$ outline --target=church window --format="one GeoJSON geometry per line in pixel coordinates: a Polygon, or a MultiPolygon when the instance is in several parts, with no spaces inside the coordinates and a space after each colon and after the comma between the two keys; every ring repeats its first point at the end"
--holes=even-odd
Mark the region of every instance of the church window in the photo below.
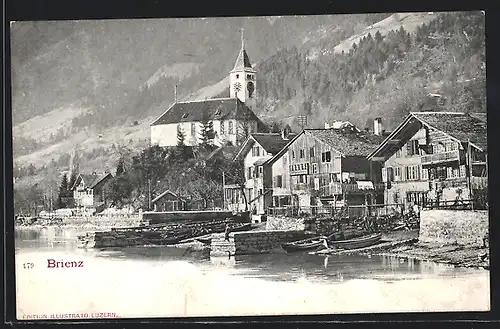
{"type": "Polygon", "coordinates": [[[249,74],[247,74],[247,79],[251,79],[251,75],[249,74]]]}
{"type": "Polygon", "coordinates": [[[236,79],[240,78],[239,77],[239,74],[236,74],[236,79]]]}
{"type": "Polygon", "coordinates": [[[234,130],[233,123],[232,121],[229,121],[228,133],[230,134],[234,134],[234,130]]]}
{"type": "Polygon", "coordinates": [[[191,135],[194,136],[195,136],[196,132],[196,124],[197,123],[193,122],[191,124],[191,135]]]}

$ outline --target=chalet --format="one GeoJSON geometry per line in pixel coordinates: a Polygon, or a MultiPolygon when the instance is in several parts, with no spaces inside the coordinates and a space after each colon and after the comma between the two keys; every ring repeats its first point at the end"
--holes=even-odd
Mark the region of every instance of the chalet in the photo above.
{"type": "MultiPolygon", "coordinates": [[[[381,182],[380,170],[376,165],[372,167],[366,156],[382,141],[382,137],[360,130],[348,125],[338,129],[305,129],[291,140],[286,146],[269,160],[267,164],[273,164],[281,161],[279,166],[284,173],[289,176],[284,180],[290,180],[290,192],[292,196],[288,204],[297,207],[319,206],[348,200],[350,204],[365,204],[366,195],[370,195],[370,202],[381,201],[384,186],[381,182]]],[[[274,203],[280,207],[287,203],[274,203]]]]}
{"type": "Polygon", "coordinates": [[[153,199],[151,202],[154,211],[173,211],[186,210],[185,207],[186,204],[184,200],[176,194],[170,191],[171,190],[166,190],[153,199]]]}
{"type": "Polygon", "coordinates": [[[266,127],[253,111],[255,107],[256,83],[256,73],[251,64],[244,46],[243,33],[242,36],[241,48],[234,67],[229,73],[229,97],[190,101],[176,102],[151,124],[151,143],[161,146],[175,146],[177,142],[177,133],[179,129],[185,135],[185,144],[191,147],[200,143],[201,136],[202,122],[207,120],[212,122],[215,135],[214,144],[220,146],[229,142],[233,145],[240,145],[247,138],[248,134],[263,131],[266,127]]]}
{"type": "Polygon", "coordinates": [[[388,185],[385,195],[385,203],[400,203],[405,204],[410,202],[425,205],[430,201],[450,201],[462,198],[466,200],[470,198],[470,192],[484,184],[487,184],[487,134],[486,123],[484,119],[474,117],[468,114],[449,112],[412,112],[405,119],[367,158],[374,163],[382,164],[382,173],[383,179],[388,185]]]}
{"type": "Polygon", "coordinates": [[[111,173],[106,173],[100,174],[95,173],[91,174],[79,174],[76,179],[74,184],[71,188],[73,195],[75,206],[79,207],[99,209],[106,204],[105,191],[105,186],[112,177],[111,173]]]}
{"type": "MultiPolygon", "coordinates": [[[[235,158],[236,159],[243,159],[245,176],[245,195],[252,211],[256,215],[263,215],[272,204],[274,199],[290,195],[290,189],[289,176],[286,170],[283,170],[281,162],[269,163],[269,160],[283,148],[295,135],[285,129],[280,133],[259,133],[251,134],[243,144],[235,158]]],[[[226,200],[230,208],[242,209],[244,206],[244,199],[238,186],[226,186],[226,200]]]]}

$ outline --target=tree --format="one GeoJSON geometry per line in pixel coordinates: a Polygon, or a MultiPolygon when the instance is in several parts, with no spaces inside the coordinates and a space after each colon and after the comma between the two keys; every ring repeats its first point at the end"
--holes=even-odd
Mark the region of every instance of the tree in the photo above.
{"type": "Polygon", "coordinates": [[[116,171],[116,175],[114,176],[119,176],[123,174],[125,171],[124,165],[124,161],[123,157],[120,157],[118,161],[116,171]]]}
{"type": "Polygon", "coordinates": [[[201,146],[205,148],[208,148],[213,145],[213,141],[215,137],[215,133],[213,127],[213,123],[211,119],[210,121],[210,115],[208,111],[209,110],[205,108],[203,111],[201,122],[202,127],[200,132],[201,146]]]}

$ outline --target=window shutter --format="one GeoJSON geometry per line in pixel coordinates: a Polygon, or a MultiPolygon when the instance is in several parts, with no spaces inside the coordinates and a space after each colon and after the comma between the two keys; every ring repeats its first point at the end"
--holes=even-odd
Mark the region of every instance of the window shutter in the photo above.
{"type": "Polygon", "coordinates": [[[387,182],[387,168],[382,168],[382,180],[383,182],[387,182]]]}

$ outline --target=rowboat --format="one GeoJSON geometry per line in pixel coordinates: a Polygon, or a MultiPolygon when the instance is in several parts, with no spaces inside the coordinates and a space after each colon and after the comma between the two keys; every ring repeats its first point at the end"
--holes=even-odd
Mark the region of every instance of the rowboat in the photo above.
{"type": "Polygon", "coordinates": [[[324,246],[324,243],[325,237],[312,237],[314,238],[310,238],[293,242],[287,243],[282,244],[282,247],[286,252],[304,251],[315,249],[321,246],[324,246]]]}
{"type": "Polygon", "coordinates": [[[364,236],[346,240],[332,241],[328,241],[329,247],[343,249],[356,249],[371,246],[375,244],[380,241],[382,234],[380,233],[373,234],[367,235],[364,236]]]}
{"type": "MultiPolygon", "coordinates": [[[[230,229],[230,232],[240,232],[248,230],[251,228],[251,223],[244,223],[246,224],[241,224],[230,229]]],[[[193,239],[197,241],[206,244],[210,244],[212,239],[212,234],[209,234],[195,238],[193,239]]]]}

